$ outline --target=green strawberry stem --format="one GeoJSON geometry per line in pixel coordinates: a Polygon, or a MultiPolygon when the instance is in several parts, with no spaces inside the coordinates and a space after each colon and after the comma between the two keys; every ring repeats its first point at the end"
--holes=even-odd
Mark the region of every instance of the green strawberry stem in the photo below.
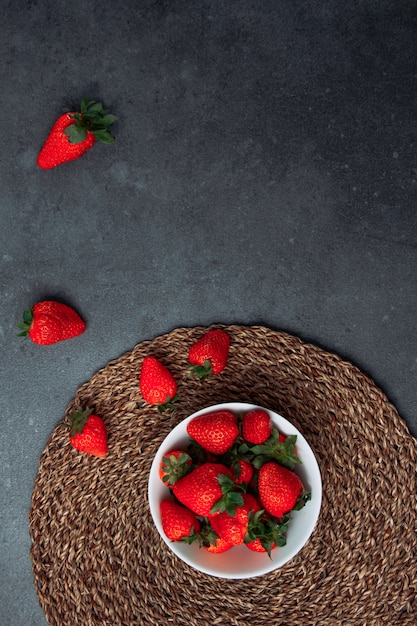
{"type": "Polygon", "coordinates": [[[311,491],[300,495],[293,509],[294,511],[298,511],[302,509],[308,501],[311,501],[312,497],[311,491]]]}
{"type": "Polygon", "coordinates": [[[190,463],[191,459],[190,455],[184,452],[184,453],[179,454],[178,458],[174,455],[164,456],[162,460],[162,467],[164,475],[162,480],[166,486],[171,486],[181,478],[191,471],[193,467],[190,463]]]}
{"type": "Polygon", "coordinates": [[[280,520],[265,515],[264,509],[256,512],[250,511],[248,518],[248,530],[243,542],[249,543],[258,538],[271,559],[271,551],[274,546],[281,547],[286,546],[286,535],[290,519],[289,514],[280,520]]]}
{"type": "Polygon", "coordinates": [[[93,100],[89,101],[87,97],[83,97],[81,103],[81,113],[70,114],[69,117],[76,122],[68,126],[63,132],[67,135],[69,143],[76,144],[82,143],[87,138],[87,132],[92,133],[98,141],[108,144],[114,144],[115,138],[108,127],[118,119],[115,115],[109,114],[108,110],[103,109],[102,104],[93,100]]]}
{"type": "Polygon", "coordinates": [[[245,442],[240,445],[238,449],[238,455],[248,460],[258,469],[267,461],[275,461],[281,465],[291,470],[297,465],[302,462],[295,452],[295,447],[297,436],[293,435],[287,436],[284,442],[279,441],[279,432],[277,428],[273,427],[271,435],[266,442],[262,444],[252,445],[245,442]]]}
{"type": "Polygon", "coordinates": [[[87,407],[84,411],[81,407],[79,407],[71,413],[68,417],[70,421],[69,428],[70,426],[70,436],[73,437],[77,432],[81,434],[90,414],[92,413],[92,410],[87,407]]]}
{"type": "Polygon", "coordinates": [[[189,377],[196,376],[202,381],[212,376],[212,368],[210,360],[206,360],[202,365],[193,365],[189,366],[189,370],[188,375],[189,377]]]}
{"type": "Polygon", "coordinates": [[[222,490],[222,497],[216,501],[209,513],[213,514],[217,512],[224,512],[233,517],[236,515],[236,510],[239,506],[243,506],[244,502],[243,498],[240,492],[244,492],[246,489],[244,485],[235,483],[231,477],[225,474],[218,474],[218,481],[222,490]]]}
{"type": "Polygon", "coordinates": [[[181,541],[190,544],[194,543],[198,541],[200,549],[202,546],[209,547],[216,544],[217,534],[211,526],[206,518],[201,518],[201,527],[199,533],[194,533],[194,528],[188,537],[183,537],[181,541]]]}
{"type": "Polygon", "coordinates": [[[168,396],[165,402],[166,403],[161,403],[157,405],[157,409],[159,414],[161,414],[165,411],[169,409],[173,409],[175,408],[175,404],[174,403],[178,401],[178,395],[175,395],[172,399],[168,396]]]}
{"type": "Polygon", "coordinates": [[[23,322],[17,323],[18,328],[22,331],[16,335],[18,336],[23,337],[29,336],[28,335],[28,334],[33,322],[34,309],[32,308],[25,311],[24,310],[23,317],[23,322]]]}

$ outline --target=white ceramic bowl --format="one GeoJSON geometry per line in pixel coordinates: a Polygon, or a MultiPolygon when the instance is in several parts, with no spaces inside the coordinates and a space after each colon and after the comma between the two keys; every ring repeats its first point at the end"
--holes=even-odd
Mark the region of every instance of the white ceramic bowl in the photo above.
{"type": "Polygon", "coordinates": [[[295,470],[302,480],[306,491],[311,491],[312,499],[299,511],[293,511],[287,534],[287,542],[286,546],[272,550],[270,559],[267,554],[254,552],[243,546],[236,546],[226,552],[219,554],[212,554],[195,544],[191,545],[181,542],[172,542],[166,536],[161,525],[160,505],[161,501],[170,497],[170,491],[159,478],[159,468],[163,457],[171,450],[188,445],[190,438],[186,431],[187,424],[195,417],[218,409],[228,409],[237,414],[247,412],[254,408],[261,408],[251,404],[234,402],[215,405],[198,411],[185,419],[170,432],[158,450],[151,467],[148,486],[149,505],[154,522],[162,538],[171,550],[182,560],[197,570],[212,576],[231,579],[241,579],[259,576],[281,567],[296,555],[306,543],[314,529],[320,512],[322,495],[322,486],[320,472],[315,456],[303,435],[287,420],[280,415],[267,409],[275,426],[285,435],[297,435],[297,452],[302,462],[295,470]]]}

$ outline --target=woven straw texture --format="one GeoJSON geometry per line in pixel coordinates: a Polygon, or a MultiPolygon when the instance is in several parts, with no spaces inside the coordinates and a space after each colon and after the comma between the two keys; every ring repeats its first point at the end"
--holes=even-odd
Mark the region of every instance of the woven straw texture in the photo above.
{"type": "Polygon", "coordinates": [[[224,373],[203,382],[187,377],[188,349],[208,328],[182,328],[141,344],[108,364],[79,388],[67,411],[79,405],[91,407],[106,420],[109,436],[109,455],[102,460],[74,451],[61,421],[53,431],[40,460],[29,516],[32,543],[31,554],[36,590],[48,622],[55,626],[158,626],[171,624],[175,626],[366,625],[416,625],[417,502],[416,489],[417,442],[386,397],[365,374],[339,357],[290,335],[258,326],[216,325],[231,336],[229,360],[224,373]],[[199,573],[182,562],[165,546],[153,524],[147,502],[147,480],[154,454],[170,430],[184,418],[203,407],[227,401],[249,402],[270,408],[292,421],[308,440],[319,462],[323,483],[323,504],[317,527],[301,552],[281,569],[261,577],[244,580],[224,580],[199,573]],[[137,381],[143,357],[151,353],[165,363],[176,377],[180,399],[177,408],[160,416],[154,407],[143,404],[137,381]]]}

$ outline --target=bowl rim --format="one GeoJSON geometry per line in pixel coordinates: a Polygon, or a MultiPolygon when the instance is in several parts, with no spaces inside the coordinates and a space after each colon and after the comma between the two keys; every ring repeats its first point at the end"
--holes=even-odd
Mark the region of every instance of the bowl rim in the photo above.
{"type": "Polygon", "coordinates": [[[320,514],[322,498],[322,483],[320,469],[313,451],[304,436],[289,420],[278,413],[261,405],[244,402],[222,402],[196,411],[179,422],[166,436],[155,454],[149,474],[148,485],[148,503],[153,521],[162,539],[172,552],[191,567],[203,573],[216,577],[232,579],[245,579],[263,575],[283,566],[302,550],[315,528],[320,514]],[[268,412],[275,426],[285,435],[297,434],[296,447],[303,463],[296,468],[296,473],[300,475],[307,491],[312,490],[312,498],[301,511],[291,512],[291,521],[288,529],[286,546],[273,550],[270,558],[264,553],[253,552],[244,546],[237,546],[222,554],[212,554],[194,544],[190,545],[180,542],[172,542],[166,536],[163,530],[160,517],[159,506],[163,493],[169,498],[169,490],[159,478],[159,466],[164,454],[189,442],[190,438],[186,431],[187,424],[195,417],[218,410],[230,410],[237,414],[247,412],[255,408],[262,408],[268,412]],[[291,541],[298,534],[301,540],[296,543],[291,541]],[[243,564],[238,565],[238,555],[242,555],[243,564]]]}

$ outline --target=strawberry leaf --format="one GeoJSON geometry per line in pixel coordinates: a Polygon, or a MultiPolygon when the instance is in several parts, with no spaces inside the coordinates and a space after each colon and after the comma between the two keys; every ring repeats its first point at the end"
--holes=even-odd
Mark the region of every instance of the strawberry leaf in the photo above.
{"type": "Polygon", "coordinates": [[[196,533],[194,529],[194,527],[192,527],[189,535],[187,536],[183,536],[181,540],[180,541],[190,545],[197,542],[201,545],[201,538],[200,533],[196,533]]]}
{"type": "Polygon", "coordinates": [[[103,111],[103,107],[101,103],[96,103],[89,105],[87,111],[89,112],[98,113],[96,112],[101,112],[103,111]]]}
{"type": "Polygon", "coordinates": [[[83,97],[81,101],[81,113],[70,114],[70,118],[75,122],[65,129],[64,132],[68,137],[70,143],[78,144],[85,140],[88,132],[92,133],[98,141],[108,144],[112,144],[116,141],[114,135],[110,132],[108,127],[118,119],[115,115],[109,114],[108,110],[103,108],[102,104],[93,100],[89,101],[87,97],[83,97]]]}
{"type": "Polygon", "coordinates": [[[20,337],[24,337],[28,336],[29,331],[31,327],[33,321],[34,309],[32,308],[25,311],[24,310],[23,317],[23,322],[21,322],[17,323],[17,326],[21,332],[16,335],[20,337]]]}
{"type": "Polygon", "coordinates": [[[259,455],[254,458],[253,457],[252,463],[255,468],[256,469],[260,469],[261,466],[269,460],[270,460],[270,457],[267,455],[259,455]]]}
{"type": "Polygon", "coordinates": [[[244,502],[241,492],[246,490],[245,489],[244,485],[236,484],[232,478],[225,474],[219,474],[217,478],[222,490],[223,496],[218,500],[217,500],[210,511],[211,515],[218,512],[226,512],[233,517],[236,512],[236,508],[243,506],[244,502]]]}
{"type": "Polygon", "coordinates": [[[71,413],[68,417],[70,422],[70,436],[73,437],[77,432],[82,433],[84,427],[87,421],[89,416],[93,411],[88,407],[84,410],[80,407],[79,407],[71,413]]]}
{"type": "Polygon", "coordinates": [[[245,442],[238,447],[238,454],[243,455],[248,454],[246,453],[250,452],[250,448],[249,445],[245,442]]]}
{"type": "Polygon", "coordinates": [[[232,492],[226,494],[215,503],[210,511],[210,514],[220,513],[225,512],[230,516],[234,517],[236,513],[236,509],[244,504],[243,496],[239,493],[232,492]]]}
{"type": "Polygon", "coordinates": [[[166,410],[175,408],[175,407],[174,403],[178,400],[178,396],[176,394],[172,399],[168,396],[165,402],[166,403],[162,403],[158,404],[157,409],[159,414],[161,414],[166,410]]]}
{"type": "Polygon", "coordinates": [[[64,134],[68,136],[68,141],[73,144],[77,144],[81,143],[86,139],[87,133],[86,129],[75,124],[72,124],[64,130],[64,134]]]}
{"type": "Polygon", "coordinates": [[[104,116],[101,121],[103,125],[108,126],[117,120],[117,116],[110,114],[108,114],[104,116]]]}
{"type": "Polygon", "coordinates": [[[162,480],[167,487],[172,485],[192,470],[191,458],[187,453],[183,452],[178,455],[178,459],[174,454],[168,456],[164,456],[162,460],[161,468],[164,473],[162,480]]]}
{"type": "Polygon", "coordinates": [[[287,516],[279,521],[272,517],[267,515],[263,509],[255,513],[251,511],[248,516],[248,530],[244,540],[246,544],[258,539],[271,558],[271,551],[274,546],[282,547],[286,545],[286,535],[290,518],[287,516]]]}
{"type": "Polygon", "coordinates": [[[302,509],[308,501],[310,501],[312,497],[311,492],[307,492],[309,493],[302,494],[298,499],[293,509],[293,510],[297,511],[302,509]]]}
{"type": "Polygon", "coordinates": [[[226,474],[219,474],[218,477],[218,481],[222,488],[223,493],[227,493],[227,492],[235,487],[235,484],[231,477],[226,474]]]}
{"type": "Polygon", "coordinates": [[[243,506],[244,502],[242,495],[237,493],[232,493],[234,494],[229,494],[226,500],[224,509],[227,514],[233,518],[236,514],[236,509],[241,506],[243,506]]]}
{"type": "Polygon", "coordinates": [[[233,475],[237,478],[235,479],[239,479],[242,472],[242,468],[241,465],[237,462],[232,465],[232,467],[233,475]]]}
{"type": "Polygon", "coordinates": [[[266,462],[272,460],[289,469],[293,470],[297,464],[302,463],[295,451],[295,447],[297,436],[293,435],[287,436],[284,442],[279,440],[279,432],[277,428],[273,427],[271,435],[265,443],[251,446],[244,444],[240,446],[239,451],[243,457],[251,461],[257,470],[266,462]]]}
{"type": "Polygon", "coordinates": [[[190,377],[195,376],[202,381],[212,376],[213,373],[211,363],[208,359],[201,365],[195,365],[189,366],[189,370],[188,375],[190,377]]]}
{"type": "Polygon", "coordinates": [[[200,531],[198,535],[199,539],[200,547],[208,547],[216,545],[216,540],[220,537],[214,530],[209,522],[206,518],[202,518],[201,527],[200,531]]]}
{"type": "Polygon", "coordinates": [[[95,104],[96,101],[89,101],[87,97],[84,96],[81,101],[81,113],[83,114],[87,111],[89,106],[95,104]]]}
{"type": "Polygon", "coordinates": [[[113,134],[108,130],[103,128],[104,129],[93,130],[89,131],[96,137],[96,139],[106,144],[112,144],[115,142],[115,138],[113,134]]]}
{"type": "Polygon", "coordinates": [[[23,319],[24,323],[28,324],[32,323],[33,319],[34,309],[32,308],[28,310],[26,310],[23,314],[23,319]]]}

